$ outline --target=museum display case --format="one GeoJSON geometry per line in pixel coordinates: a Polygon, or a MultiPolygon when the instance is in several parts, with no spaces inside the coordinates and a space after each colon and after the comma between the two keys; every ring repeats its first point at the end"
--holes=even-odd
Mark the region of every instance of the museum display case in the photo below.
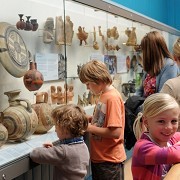
{"type": "MultiPolygon", "coordinates": [[[[94,107],[93,101],[90,97],[90,93],[86,90],[86,86],[81,83],[78,77],[78,72],[83,64],[92,59],[97,59],[105,62],[114,80],[113,84],[120,92],[124,99],[138,87],[142,73],[141,58],[142,58],[140,46],[141,38],[148,32],[155,30],[160,31],[164,36],[170,49],[180,32],[160,23],[136,13],[113,4],[108,1],[92,0],[54,0],[50,2],[47,0],[40,0],[36,1],[30,0],[25,1],[21,0],[12,1],[8,0],[2,0],[3,7],[0,13],[1,18],[0,27],[0,85],[0,111],[2,112],[0,123],[4,124],[8,129],[8,134],[14,122],[5,123],[8,119],[3,117],[3,114],[8,107],[10,102],[6,94],[9,92],[20,90],[20,97],[14,98],[11,104],[17,103],[21,103],[25,106],[36,104],[37,102],[46,103],[53,108],[59,105],[69,103],[79,104],[83,106],[88,114],[92,114],[94,107]],[[45,93],[47,98],[41,102],[41,98],[37,100],[39,93],[45,93]],[[23,104],[22,99],[26,99],[28,103],[23,104]]],[[[54,127],[49,124],[48,128],[39,131],[43,133],[32,133],[26,138],[13,140],[6,137],[0,127],[0,136],[3,142],[0,148],[0,178],[3,179],[52,179],[52,167],[45,165],[41,166],[31,162],[29,158],[29,152],[34,148],[42,145],[43,142],[48,141],[56,142],[58,140],[54,131],[54,127]],[[4,134],[2,139],[1,134],[4,134]]],[[[20,124],[15,125],[20,127],[20,124]]]]}

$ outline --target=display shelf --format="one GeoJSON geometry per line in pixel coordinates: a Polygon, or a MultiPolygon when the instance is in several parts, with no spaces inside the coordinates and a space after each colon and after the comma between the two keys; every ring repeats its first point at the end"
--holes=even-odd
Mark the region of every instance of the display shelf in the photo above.
{"type": "MultiPolygon", "coordinates": [[[[55,129],[53,126],[47,133],[43,134],[34,134],[27,139],[26,141],[18,142],[8,142],[1,147],[0,150],[0,169],[1,169],[6,166],[8,166],[8,164],[13,162],[24,157],[27,157],[32,150],[33,148],[41,146],[44,142],[54,142],[58,140],[58,138],[56,134],[55,129]]],[[[93,113],[94,107],[95,106],[86,106],[84,108],[87,114],[90,115],[93,113]]]]}
{"type": "Polygon", "coordinates": [[[41,135],[32,135],[30,138],[23,142],[8,142],[0,148],[0,170],[5,167],[6,167],[10,164],[13,164],[13,162],[16,162],[23,159],[24,158],[28,157],[33,148],[40,146],[45,142],[49,141],[54,142],[57,140],[58,140],[58,138],[54,130],[54,126],[50,131],[45,134],[41,135]]]}
{"type": "MultiPolygon", "coordinates": [[[[26,141],[20,142],[8,142],[1,147],[0,150],[0,179],[12,179],[21,175],[22,174],[27,172],[36,166],[37,166],[37,164],[32,162],[29,157],[29,153],[35,148],[41,146],[45,142],[55,142],[59,139],[58,138],[55,131],[55,127],[53,126],[47,133],[43,134],[34,134],[27,139],[26,141]],[[16,169],[16,171],[13,170],[16,169]]],[[[95,106],[86,106],[84,108],[87,114],[90,115],[93,113],[94,107],[95,106]]]]}
{"type": "MultiPolygon", "coordinates": [[[[175,30],[160,23],[130,11],[108,1],[94,0],[74,0],[70,1],[66,0],[61,1],[57,0],[50,3],[48,0],[30,1],[25,2],[21,0],[13,1],[7,0],[3,3],[6,8],[2,9],[1,13],[2,21],[15,25],[18,20],[18,13],[24,13],[24,17],[25,19],[27,14],[32,15],[32,18],[37,18],[39,26],[38,30],[34,32],[18,30],[33,57],[38,53],[42,53],[46,56],[52,53],[63,55],[61,63],[65,66],[65,79],[61,79],[50,81],[45,81],[42,87],[39,91],[49,91],[51,85],[64,87],[64,83],[70,83],[74,85],[74,96],[73,103],[77,104],[78,95],[83,96],[83,93],[87,91],[86,86],[82,84],[77,76],[77,69],[75,68],[90,60],[90,57],[106,55],[120,56],[131,55],[135,53],[132,48],[123,44],[128,39],[124,32],[129,27],[135,26],[137,30],[138,45],[140,42],[141,37],[154,28],[159,30],[169,38],[170,34],[172,37],[170,44],[180,32],[175,30]],[[54,27],[53,31],[55,37],[55,30],[56,26],[55,21],[56,16],[62,16],[65,24],[65,17],[70,16],[74,26],[74,34],[71,45],[58,45],[54,42],[47,44],[43,44],[43,35],[45,22],[47,17],[52,17],[54,20],[54,27]],[[107,29],[117,25],[120,36],[118,40],[113,40],[113,38],[107,38],[109,43],[113,43],[117,44],[122,48],[118,51],[107,51],[104,46],[102,38],[99,34],[98,27],[101,25],[102,33],[106,36],[107,29]],[[77,37],[78,27],[80,26],[84,27],[89,34],[88,45],[79,46],[79,40],[77,37]],[[96,28],[97,41],[99,45],[99,50],[93,49],[93,28],[96,28]],[[7,15],[6,11],[7,7],[10,13],[7,15]],[[42,13],[38,13],[40,9],[43,9],[42,13]],[[8,6],[10,2],[12,6],[8,6]]],[[[38,166],[34,172],[28,172],[36,166],[30,162],[29,154],[33,148],[40,146],[47,141],[55,142],[58,139],[53,127],[48,133],[39,135],[33,134],[26,141],[20,142],[8,142],[1,147],[0,148],[0,179],[13,179],[17,177],[26,174],[28,178],[21,177],[24,179],[33,179],[28,176],[28,174],[35,174],[35,179],[47,180],[45,179],[48,178],[48,173],[45,178],[44,166],[38,166]]],[[[21,88],[21,97],[27,97],[32,103],[35,102],[34,97],[34,92],[31,92],[25,89],[22,78],[15,78],[8,73],[3,66],[0,66],[0,96],[1,100],[0,107],[2,113],[8,106],[7,96],[4,96],[4,92],[18,88],[21,88]]],[[[94,105],[83,107],[88,115],[92,115],[94,110],[94,105]]],[[[129,74],[121,73],[122,83],[125,82],[131,78],[129,74]]],[[[41,70],[42,66],[38,69],[41,70]]]]}
{"type": "Polygon", "coordinates": [[[32,135],[30,138],[23,142],[8,142],[0,148],[0,178],[4,180],[7,179],[9,180],[17,177],[24,173],[28,172],[31,169],[38,165],[38,164],[32,162],[29,157],[29,153],[36,147],[43,146],[41,145],[45,142],[54,142],[58,140],[58,138],[55,132],[55,128],[53,126],[50,131],[45,134],[39,135],[32,135]]]}

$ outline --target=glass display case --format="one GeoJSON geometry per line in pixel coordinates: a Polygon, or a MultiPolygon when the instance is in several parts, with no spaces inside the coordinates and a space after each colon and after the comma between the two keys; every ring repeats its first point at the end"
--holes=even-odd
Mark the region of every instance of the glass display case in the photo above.
{"type": "MultiPolygon", "coordinates": [[[[53,107],[63,104],[70,103],[77,103],[88,99],[88,92],[85,86],[80,81],[78,77],[78,72],[82,65],[92,59],[97,59],[105,62],[114,80],[113,84],[120,92],[125,100],[130,92],[129,91],[123,92],[122,84],[133,83],[134,88],[138,87],[142,71],[141,62],[142,57],[140,47],[140,43],[143,36],[147,33],[153,30],[159,31],[163,34],[170,49],[180,32],[173,29],[153,20],[130,11],[107,1],[93,0],[74,0],[70,1],[66,0],[54,0],[50,2],[47,0],[40,0],[36,1],[30,0],[25,1],[21,0],[12,1],[8,0],[2,0],[3,7],[0,13],[1,19],[0,26],[2,27],[0,31],[0,105],[0,111],[3,112],[9,107],[9,102],[4,93],[10,91],[20,89],[21,93],[19,97],[28,99],[32,105],[36,103],[36,92],[48,92],[48,103],[53,107]],[[29,69],[32,62],[36,63],[35,70],[39,71],[43,76],[43,84],[34,90],[27,88],[24,79],[25,75],[29,69]],[[58,95],[63,95],[63,102],[58,95]]],[[[46,140],[55,142],[57,139],[53,126],[47,133],[39,135],[33,134],[28,138],[20,142],[14,142],[8,141],[0,147],[0,178],[5,179],[38,179],[52,179],[52,174],[51,167],[47,166],[40,166],[30,163],[29,158],[29,152],[35,147],[40,146],[46,140]],[[49,174],[42,174],[47,168],[49,174]]],[[[82,103],[88,114],[92,114],[94,105],[82,103]]],[[[1,116],[1,122],[3,122],[3,116],[1,116]]]]}

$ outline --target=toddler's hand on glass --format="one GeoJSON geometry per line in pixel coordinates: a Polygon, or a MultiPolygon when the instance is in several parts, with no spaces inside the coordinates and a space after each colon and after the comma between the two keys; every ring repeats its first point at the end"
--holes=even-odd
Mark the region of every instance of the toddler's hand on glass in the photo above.
{"type": "Polygon", "coordinates": [[[49,148],[53,146],[54,145],[50,142],[47,142],[43,144],[44,147],[49,148]]]}

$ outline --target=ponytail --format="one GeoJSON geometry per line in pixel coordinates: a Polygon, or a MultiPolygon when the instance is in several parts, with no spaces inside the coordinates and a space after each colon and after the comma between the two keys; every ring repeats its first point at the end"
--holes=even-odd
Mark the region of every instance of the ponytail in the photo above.
{"type": "Polygon", "coordinates": [[[147,131],[147,129],[142,120],[142,118],[143,114],[140,112],[139,112],[133,124],[133,131],[135,136],[137,140],[140,139],[141,136],[143,132],[147,131]]]}

